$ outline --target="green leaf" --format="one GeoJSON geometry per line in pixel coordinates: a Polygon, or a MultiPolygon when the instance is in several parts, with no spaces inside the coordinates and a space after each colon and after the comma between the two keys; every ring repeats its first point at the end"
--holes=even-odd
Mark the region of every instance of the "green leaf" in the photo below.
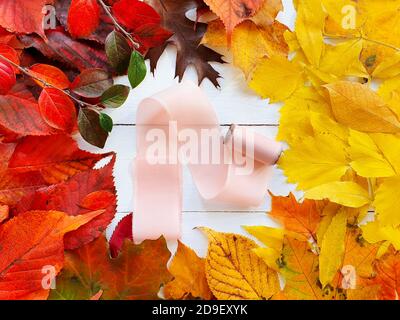
{"type": "Polygon", "coordinates": [[[113,128],[113,121],[111,117],[104,113],[100,113],[99,118],[100,124],[103,129],[108,132],[111,132],[113,128]]]}
{"type": "Polygon", "coordinates": [[[107,37],[105,41],[105,48],[108,59],[113,68],[114,68],[119,75],[125,73],[128,68],[131,54],[132,50],[128,43],[126,39],[121,33],[116,31],[112,31],[107,37]]]}
{"type": "Polygon", "coordinates": [[[122,85],[115,85],[110,88],[104,92],[101,98],[101,102],[105,107],[116,108],[117,108],[123,105],[127,99],[129,95],[130,89],[128,86],[122,85]]]}
{"type": "Polygon", "coordinates": [[[82,97],[87,98],[97,98],[101,97],[103,93],[107,90],[113,85],[113,81],[110,77],[108,73],[101,69],[94,68],[85,70],[78,76],[77,76],[71,85],[71,90],[76,94],[82,97]]]}
{"type": "Polygon", "coordinates": [[[100,114],[93,110],[86,108],[81,108],[79,112],[78,119],[78,124],[79,130],[83,138],[89,143],[100,148],[104,148],[106,142],[108,137],[108,132],[101,127],[100,120],[100,114]]]}
{"type": "Polygon", "coordinates": [[[136,88],[144,79],[146,75],[147,71],[143,56],[139,53],[137,51],[133,51],[131,55],[130,62],[128,70],[128,77],[132,88],[136,88]]]}

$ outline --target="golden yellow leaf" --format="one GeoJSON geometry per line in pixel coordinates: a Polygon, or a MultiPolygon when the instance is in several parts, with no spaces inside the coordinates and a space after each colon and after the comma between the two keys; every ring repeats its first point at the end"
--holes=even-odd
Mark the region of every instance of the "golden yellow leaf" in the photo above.
{"type": "Polygon", "coordinates": [[[208,286],[205,271],[205,259],[199,258],[194,251],[179,241],[177,251],[169,267],[169,271],[175,278],[165,286],[164,290],[165,298],[170,299],[200,298],[208,301],[212,298],[212,294],[208,286]]]}
{"type": "Polygon", "coordinates": [[[392,78],[398,76],[400,73],[400,52],[396,52],[394,55],[384,60],[379,64],[377,66],[373,72],[372,75],[373,77],[383,79],[392,78]]]}
{"type": "Polygon", "coordinates": [[[399,117],[400,115],[400,76],[396,76],[398,77],[391,78],[383,82],[380,86],[377,93],[382,97],[390,108],[396,113],[397,117],[399,117]]]}
{"type": "Polygon", "coordinates": [[[394,133],[399,132],[400,128],[400,123],[395,114],[386,104],[384,100],[378,96],[375,92],[364,85],[357,83],[345,81],[341,81],[333,84],[326,85],[330,96],[332,108],[335,117],[338,122],[348,126],[353,129],[365,132],[371,132],[394,133]]]}
{"type": "Polygon", "coordinates": [[[300,189],[305,190],[327,183],[340,181],[349,167],[345,146],[338,145],[338,139],[328,135],[327,136],[307,137],[302,140],[285,152],[279,161],[279,165],[284,171],[290,183],[297,183],[300,189]]]}
{"type": "Polygon", "coordinates": [[[283,9],[282,1],[280,0],[265,0],[262,6],[256,14],[250,19],[255,23],[260,26],[268,26],[274,23],[275,19],[280,11],[283,9]]]}
{"type": "Polygon", "coordinates": [[[396,250],[400,250],[400,227],[394,227],[390,225],[382,225],[379,220],[375,220],[375,221],[367,223],[366,225],[360,226],[363,232],[363,236],[365,240],[372,244],[376,244],[384,241],[389,243],[393,245],[396,250]]]}
{"type": "Polygon", "coordinates": [[[345,250],[345,238],[347,226],[347,212],[343,207],[332,219],[330,224],[325,233],[322,241],[319,259],[319,277],[323,287],[332,282],[341,265],[345,250]]]}
{"type": "Polygon", "coordinates": [[[349,151],[350,157],[352,161],[351,166],[361,177],[388,177],[396,175],[396,167],[400,167],[400,156],[399,159],[399,163],[395,165],[390,162],[391,156],[386,154],[385,151],[384,145],[393,146],[393,136],[386,135],[386,139],[379,139],[379,136],[371,135],[352,130],[350,130],[349,143],[350,146],[349,151]],[[377,142],[376,143],[372,137],[376,138],[377,142]]]}
{"type": "Polygon", "coordinates": [[[355,182],[347,181],[337,181],[328,183],[309,189],[305,193],[305,197],[309,199],[318,200],[328,199],[333,202],[349,207],[354,208],[358,208],[370,203],[371,199],[370,199],[368,191],[355,182]]]}
{"type": "Polygon", "coordinates": [[[319,66],[321,57],[323,53],[324,47],[322,31],[324,26],[325,16],[320,0],[298,0],[297,17],[295,29],[298,41],[303,51],[311,65],[318,67],[319,66]]]}
{"type": "Polygon", "coordinates": [[[264,299],[268,299],[280,290],[279,280],[276,272],[270,268],[251,250],[258,246],[251,240],[239,235],[222,233],[216,232],[206,228],[202,228],[203,232],[207,235],[209,242],[208,252],[206,260],[206,273],[209,286],[214,295],[217,299],[228,300],[238,300],[251,299],[255,300],[264,299]]]}
{"type": "Polygon", "coordinates": [[[259,63],[253,74],[251,81],[249,82],[249,86],[263,98],[270,98],[271,102],[273,102],[285,100],[290,97],[301,84],[303,81],[303,71],[301,67],[295,63],[287,60],[288,59],[280,55],[276,55],[269,58],[262,59],[259,63]]]}
{"type": "MultiPolygon", "coordinates": [[[[269,57],[275,54],[285,56],[288,54],[288,48],[284,40],[283,35],[287,27],[276,21],[270,25],[263,27],[258,26],[251,21],[245,21],[238,26],[234,31],[232,37],[231,49],[233,56],[233,64],[241,69],[247,78],[257,65],[261,58],[269,57]]],[[[226,34],[223,24],[219,19],[208,23],[207,33],[202,40],[202,44],[207,44],[208,46],[223,47],[227,46],[226,34]]]]}
{"type": "Polygon", "coordinates": [[[387,178],[381,183],[378,189],[375,194],[375,199],[374,204],[376,212],[380,223],[385,226],[391,226],[396,227],[400,225],[399,205],[400,203],[400,176],[394,176],[396,177],[387,178]]]}

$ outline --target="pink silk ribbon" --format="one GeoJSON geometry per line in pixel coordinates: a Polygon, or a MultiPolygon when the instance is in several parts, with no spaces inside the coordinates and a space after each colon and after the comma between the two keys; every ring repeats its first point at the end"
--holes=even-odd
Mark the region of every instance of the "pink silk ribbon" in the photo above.
{"type": "MultiPolygon", "coordinates": [[[[218,143],[222,154],[238,152],[231,146],[242,141],[247,129],[237,126],[232,126],[226,138],[223,138],[215,111],[199,87],[189,82],[185,82],[143,100],[140,104],[137,111],[137,156],[134,162],[134,204],[133,235],[136,242],[151,239],[157,239],[162,236],[169,240],[179,239],[181,234],[182,188],[182,164],[175,161],[178,153],[175,147],[171,147],[171,141],[177,141],[179,133],[183,130],[188,129],[200,136],[203,129],[212,130],[215,139],[218,143]],[[148,151],[154,140],[149,141],[148,135],[155,129],[165,134],[167,139],[168,149],[163,163],[154,163],[149,155],[148,151]],[[171,127],[171,120],[177,125],[171,127]]],[[[271,167],[278,159],[282,150],[280,144],[261,135],[251,131],[253,148],[250,156],[245,147],[239,150],[245,158],[253,158],[254,168],[251,172],[244,174],[240,170],[243,164],[227,163],[223,161],[216,163],[189,163],[188,165],[195,184],[201,196],[206,200],[227,203],[243,208],[259,206],[265,197],[271,167]]],[[[206,151],[201,144],[199,152],[199,159],[206,151]]]]}

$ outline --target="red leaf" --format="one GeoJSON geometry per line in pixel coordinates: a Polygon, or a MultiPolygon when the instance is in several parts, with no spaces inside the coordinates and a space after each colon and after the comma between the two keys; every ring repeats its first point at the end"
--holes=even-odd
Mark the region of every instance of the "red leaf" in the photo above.
{"type": "MultiPolygon", "coordinates": [[[[70,86],[70,81],[63,71],[56,67],[50,65],[44,64],[36,64],[29,68],[29,72],[34,76],[57,88],[62,89],[66,89],[70,86]]],[[[34,79],[37,84],[42,87],[46,86],[40,81],[34,79]]]]}
{"type": "Polygon", "coordinates": [[[98,26],[100,21],[100,7],[97,0],[72,0],[69,10],[68,15],[68,30],[73,37],[83,38],[88,36],[94,32],[98,26]]]}
{"type": "Polygon", "coordinates": [[[20,82],[19,82],[8,92],[8,96],[12,96],[23,99],[23,100],[27,100],[30,102],[36,103],[36,100],[33,95],[29,90],[24,83],[20,82]]]}
{"type": "Polygon", "coordinates": [[[70,133],[73,129],[76,123],[77,117],[75,106],[72,100],[66,94],[59,90],[54,88],[44,88],[39,98],[39,108],[42,116],[49,125],[57,129],[70,133]]]}
{"type": "Polygon", "coordinates": [[[89,208],[105,209],[104,213],[100,215],[91,222],[66,236],[65,241],[65,245],[67,249],[73,249],[90,242],[102,234],[113,218],[116,211],[116,192],[112,175],[112,172],[115,161],[115,155],[112,160],[104,168],[89,170],[76,175],[66,182],[47,188],[42,189],[33,194],[28,195],[16,207],[14,214],[32,210],[60,210],[65,212],[70,215],[82,215],[93,210],[89,208]],[[91,201],[96,199],[100,202],[96,204],[91,201]]]}
{"type": "MultiPolygon", "coordinates": [[[[18,54],[15,49],[5,44],[0,44],[0,55],[3,56],[13,62],[18,65],[20,64],[20,60],[18,54]]],[[[15,73],[19,73],[19,69],[13,66],[15,73]]],[[[0,56],[0,61],[4,61],[1,58],[0,56]]]]}
{"type": "Polygon", "coordinates": [[[15,72],[12,65],[6,61],[0,59],[0,94],[3,95],[7,94],[8,91],[15,85],[16,81],[16,77],[15,72]]]}
{"type": "Polygon", "coordinates": [[[23,136],[31,135],[36,136],[54,134],[56,131],[45,123],[39,112],[38,105],[30,100],[24,99],[11,94],[4,96],[0,96],[0,126],[4,127],[8,131],[23,136]]]}
{"type": "Polygon", "coordinates": [[[133,241],[132,229],[133,219],[133,215],[131,212],[130,214],[123,218],[118,224],[115,229],[109,242],[110,249],[110,253],[112,258],[116,258],[118,256],[119,252],[121,252],[123,244],[126,239],[133,241]]]}
{"type": "Polygon", "coordinates": [[[147,49],[156,47],[160,46],[166,42],[173,34],[173,33],[167,30],[163,29],[160,25],[156,24],[146,24],[148,25],[143,25],[134,30],[134,34],[140,43],[147,49]]]}
{"type": "Polygon", "coordinates": [[[44,37],[43,24],[42,26],[43,16],[42,9],[47,4],[52,4],[53,0],[2,0],[0,3],[0,25],[9,31],[26,34],[32,33],[36,33],[44,37]]]}
{"type": "Polygon", "coordinates": [[[59,134],[57,135],[38,137],[27,137],[21,140],[17,146],[10,160],[8,167],[15,172],[40,172],[47,183],[52,184],[58,183],[66,180],[78,173],[92,168],[100,160],[110,155],[110,153],[102,154],[93,154],[79,149],[75,140],[67,135],[59,134]]]}
{"type": "Polygon", "coordinates": [[[44,211],[37,211],[35,212],[26,212],[10,220],[0,226],[0,246],[2,250],[2,259],[0,259],[0,299],[30,299],[35,298],[46,299],[50,288],[43,288],[43,282],[44,276],[50,271],[54,272],[54,277],[62,269],[64,262],[64,255],[63,238],[65,234],[78,228],[88,222],[102,212],[93,212],[84,216],[70,217],[61,212],[53,211],[48,212],[44,211]],[[48,266],[48,270],[43,268],[48,266]]]}
{"type": "Polygon", "coordinates": [[[145,3],[141,1],[137,0],[121,0],[113,4],[112,11],[117,20],[126,27],[132,30],[136,29],[143,25],[150,24],[160,24],[160,17],[156,11],[152,7],[145,3]]]}
{"type": "Polygon", "coordinates": [[[105,53],[103,48],[99,49],[88,43],[81,41],[72,39],[69,35],[65,33],[62,29],[59,28],[55,30],[50,30],[46,33],[47,41],[45,41],[39,37],[31,35],[32,36],[22,36],[21,39],[22,43],[26,46],[35,48],[48,58],[54,59],[71,67],[82,71],[89,68],[98,68],[110,71],[111,70],[105,53]]]}

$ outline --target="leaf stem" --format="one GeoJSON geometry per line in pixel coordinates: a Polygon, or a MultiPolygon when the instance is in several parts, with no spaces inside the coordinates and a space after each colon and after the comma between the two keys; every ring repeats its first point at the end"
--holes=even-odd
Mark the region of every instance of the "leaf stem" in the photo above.
{"type": "Polygon", "coordinates": [[[81,106],[94,108],[98,108],[99,106],[88,103],[81,100],[80,100],[72,95],[68,90],[64,90],[57,87],[34,75],[26,68],[20,66],[14,62],[4,56],[0,54],[0,59],[1,59],[7,62],[19,70],[26,75],[35,80],[43,84],[43,86],[53,88],[57,90],[62,92],[73,100],[81,106]]]}
{"type": "Polygon", "coordinates": [[[139,43],[135,41],[131,34],[124,29],[124,27],[122,27],[114,17],[111,12],[109,6],[102,0],[98,0],[98,1],[101,5],[106,13],[110,18],[117,29],[123,33],[129,40],[136,49],[139,49],[140,45],[139,43]]]}

